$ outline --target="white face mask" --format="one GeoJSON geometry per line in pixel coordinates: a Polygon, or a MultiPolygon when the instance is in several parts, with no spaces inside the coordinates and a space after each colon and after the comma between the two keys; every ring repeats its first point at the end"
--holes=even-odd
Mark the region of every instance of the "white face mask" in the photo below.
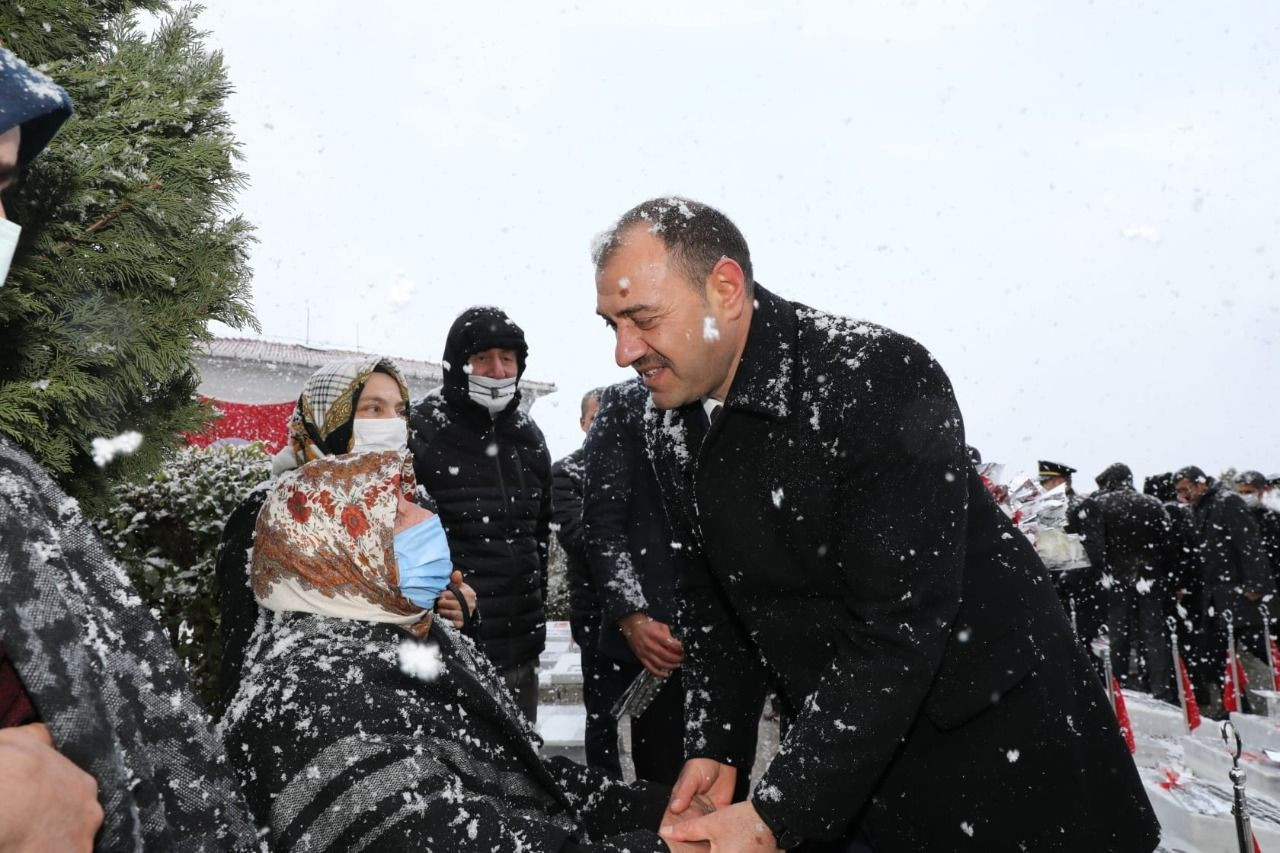
{"type": "Polygon", "coordinates": [[[407,448],[408,429],[406,420],[400,416],[391,418],[356,418],[353,422],[353,440],[351,452],[372,452],[392,450],[403,450],[407,448]]]}
{"type": "Polygon", "coordinates": [[[475,375],[469,375],[469,392],[471,399],[488,410],[491,414],[495,415],[503,411],[510,403],[516,393],[518,382],[518,376],[507,379],[497,379],[475,375]]]}
{"type": "Polygon", "coordinates": [[[1255,493],[1246,494],[1242,493],[1238,493],[1239,495],[1249,507],[1255,507],[1260,505],[1261,503],[1259,496],[1255,493]]]}
{"type": "Polygon", "coordinates": [[[17,244],[21,230],[20,226],[6,219],[0,219],[0,288],[4,285],[17,244]]]}

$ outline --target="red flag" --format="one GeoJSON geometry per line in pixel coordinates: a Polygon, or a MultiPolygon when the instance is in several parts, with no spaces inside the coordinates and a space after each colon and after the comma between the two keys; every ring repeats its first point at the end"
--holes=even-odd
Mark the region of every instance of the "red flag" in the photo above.
{"type": "Polygon", "coordinates": [[[1248,683],[1238,656],[1229,651],[1223,691],[1223,709],[1229,712],[1240,712],[1240,694],[1248,683]],[[1234,677],[1231,670],[1234,663],[1235,672],[1234,677]]]}
{"type": "Polygon", "coordinates": [[[1253,842],[1253,849],[1254,853],[1262,853],[1260,845],[1256,837],[1256,834],[1251,833],[1253,842]]]}
{"type": "Polygon", "coordinates": [[[1280,646],[1274,638],[1271,642],[1271,655],[1274,667],[1274,680],[1276,685],[1280,687],[1280,646]]]}
{"type": "Polygon", "coordinates": [[[1178,661],[1180,671],[1179,676],[1182,686],[1185,699],[1184,715],[1189,730],[1195,730],[1202,722],[1198,706],[1184,661],[1180,657],[1178,661]]]}
{"type": "Polygon", "coordinates": [[[1131,754],[1136,753],[1136,745],[1131,725],[1118,679],[1113,676],[1112,687],[1115,703],[1115,709],[1118,723],[1127,746],[1131,754]]]}

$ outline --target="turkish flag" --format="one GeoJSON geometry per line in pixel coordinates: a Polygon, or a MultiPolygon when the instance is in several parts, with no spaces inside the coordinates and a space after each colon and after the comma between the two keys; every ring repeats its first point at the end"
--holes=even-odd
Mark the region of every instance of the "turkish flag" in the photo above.
{"type": "Polygon", "coordinates": [[[1223,692],[1223,709],[1229,712],[1241,712],[1240,695],[1248,683],[1238,656],[1229,650],[1223,692]],[[1235,671],[1234,677],[1232,671],[1233,663],[1235,671]]]}
{"type": "Polygon", "coordinates": [[[1202,722],[1200,712],[1184,661],[1179,658],[1179,676],[1183,690],[1182,690],[1185,700],[1184,715],[1188,730],[1195,730],[1202,722]]]}
{"type": "Polygon", "coordinates": [[[1115,703],[1115,709],[1118,723],[1128,748],[1131,754],[1136,753],[1136,745],[1131,725],[1118,679],[1113,676],[1112,687],[1115,703]]]}

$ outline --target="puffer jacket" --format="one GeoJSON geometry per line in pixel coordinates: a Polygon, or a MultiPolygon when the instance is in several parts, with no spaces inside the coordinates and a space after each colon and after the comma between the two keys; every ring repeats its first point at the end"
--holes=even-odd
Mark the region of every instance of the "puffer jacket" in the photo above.
{"type": "Polygon", "coordinates": [[[452,561],[477,594],[477,609],[484,616],[476,635],[477,642],[499,670],[516,666],[538,657],[545,644],[545,598],[547,579],[547,547],[551,518],[551,461],[542,432],[519,406],[520,392],[496,418],[468,397],[466,364],[471,355],[496,346],[517,351],[519,374],[523,374],[527,349],[522,331],[497,308],[470,308],[454,322],[444,350],[445,386],[412,405],[410,443],[418,483],[435,499],[450,544],[452,561]]]}

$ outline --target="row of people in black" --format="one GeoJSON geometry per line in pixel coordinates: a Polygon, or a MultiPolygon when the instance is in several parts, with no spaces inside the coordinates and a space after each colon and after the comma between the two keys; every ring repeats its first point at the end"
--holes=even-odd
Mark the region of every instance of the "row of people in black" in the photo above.
{"type": "MultiPolygon", "coordinates": [[[[1097,490],[1082,498],[1070,487],[1071,467],[1042,461],[1041,481],[1052,486],[1065,477],[1070,505],[1070,529],[1080,534],[1091,566],[1055,573],[1055,584],[1082,643],[1100,652],[1099,637],[1107,639],[1114,671],[1121,684],[1150,692],[1156,698],[1176,703],[1178,697],[1172,645],[1176,642],[1202,712],[1215,717],[1222,715],[1229,640],[1233,641],[1249,687],[1270,689],[1273,683],[1268,635],[1275,627],[1277,576],[1280,571],[1280,514],[1276,510],[1280,479],[1252,471],[1215,479],[1195,465],[1146,478],[1139,493],[1128,465],[1115,463],[1096,476],[1097,490]]],[[[1250,695],[1246,691],[1243,708],[1250,709],[1250,695]]]]}

